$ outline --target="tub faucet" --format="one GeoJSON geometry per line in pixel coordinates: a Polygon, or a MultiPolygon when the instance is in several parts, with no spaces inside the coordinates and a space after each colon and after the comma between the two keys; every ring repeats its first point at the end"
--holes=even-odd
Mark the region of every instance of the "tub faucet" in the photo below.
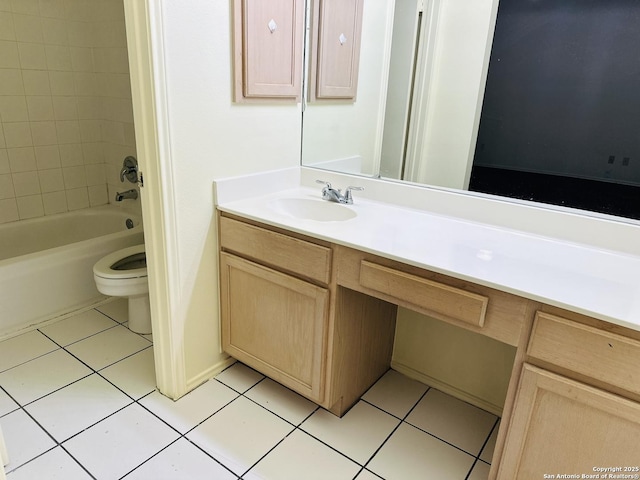
{"type": "Polygon", "coordinates": [[[320,183],[326,185],[322,190],[322,198],[325,200],[331,201],[343,204],[353,204],[352,190],[364,190],[364,187],[360,187],[348,186],[343,196],[340,189],[334,189],[329,182],[321,180],[316,180],[316,183],[320,183]]]}
{"type": "Polygon", "coordinates": [[[125,199],[132,199],[134,200],[138,198],[138,191],[135,189],[131,189],[123,192],[117,192],[115,198],[115,202],[119,202],[125,199]]]}

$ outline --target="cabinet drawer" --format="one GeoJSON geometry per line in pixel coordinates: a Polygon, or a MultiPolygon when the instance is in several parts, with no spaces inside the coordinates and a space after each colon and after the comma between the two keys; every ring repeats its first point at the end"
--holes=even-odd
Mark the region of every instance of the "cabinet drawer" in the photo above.
{"type": "Polygon", "coordinates": [[[220,238],[221,248],[264,264],[275,267],[294,274],[323,283],[328,285],[330,278],[331,256],[331,248],[319,245],[225,217],[220,217],[220,238]]]}
{"type": "Polygon", "coordinates": [[[635,394],[640,394],[640,342],[612,333],[546,313],[537,312],[527,353],[530,357],[577,373],[584,376],[618,387],[635,394]]]}
{"type": "Polygon", "coordinates": [[[365,287],[382,292],[437,314],[479,327],[484,325],[485,318],[488,301],[487,297],[424,278],[367,261],[362,259],[360,267],[360,284],[365,287]]]}

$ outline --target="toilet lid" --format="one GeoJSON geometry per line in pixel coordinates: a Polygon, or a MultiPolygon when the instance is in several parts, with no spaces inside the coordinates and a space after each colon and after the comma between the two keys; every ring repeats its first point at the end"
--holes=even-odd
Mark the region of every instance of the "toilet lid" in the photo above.
{"type": "Polygon", "coordinates": [[[93,267],[93,271],[96,276],[109,279],[126,278],[138,278],[147,276],[147,267],[124,270],[118,270],[111,268],[119,261],[127,257],[145,252],[145,244],[141,244],[135,246],[129,247],[119,250],[107,255],[99,260],[93,267]]]}

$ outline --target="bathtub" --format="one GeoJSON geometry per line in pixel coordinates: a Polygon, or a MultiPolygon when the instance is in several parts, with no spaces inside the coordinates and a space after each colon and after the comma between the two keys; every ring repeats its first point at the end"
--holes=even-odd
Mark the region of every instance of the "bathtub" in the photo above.
{"type": "Polygon", "coordinates": [[[116,250],[144,242],[141,218],[114,206],[104,206],[14,222],[0,225],[0,339],[45,321],[87,306],[105,298],[96,290],[92,269],[95,262],[103,256],[116,250]],[[134,226],[129,229],[126,225],[127,219],[131,219],[134,226]]]}

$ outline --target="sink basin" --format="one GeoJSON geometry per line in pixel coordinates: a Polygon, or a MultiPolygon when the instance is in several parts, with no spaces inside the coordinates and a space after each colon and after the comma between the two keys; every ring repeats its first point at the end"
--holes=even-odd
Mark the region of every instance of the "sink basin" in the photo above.
{"type": "Polygon", "coordinates": [[[345,221],[356,217],[356,212],[345,206],[337,203],[321,200],[298,198],[284,198],[274,200],[267,205],[278,214],[302,220],[311,220],[323,222],[340,221],[345,221]]]}

